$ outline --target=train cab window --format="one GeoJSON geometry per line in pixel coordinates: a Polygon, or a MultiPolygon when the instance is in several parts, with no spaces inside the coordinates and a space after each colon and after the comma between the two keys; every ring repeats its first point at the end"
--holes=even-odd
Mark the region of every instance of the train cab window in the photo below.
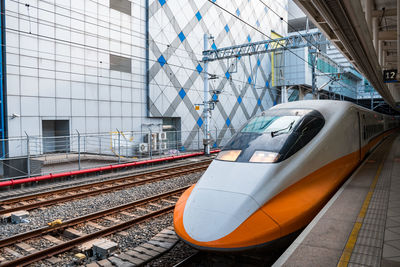
{"type": "MultiPolygon", "coordinates": [[[[325,122],[324,118],[319,112],[314,110],[279,109],[266,111],[263,115],[255,117],[242,127],[242,129],[226,144],[221,153],[227,153],[227,151],[240,151],[234,161],[239,162],[258,162],[269,163],[282,161],[294,154],[314,138],[322,128],[325,122]]],[[[222,156],[216,160],[225,160],[222,156]]]]}
{"type": "Polygon", "coordinates": [[[259,116],[261,117],[256,117],[249,122],[241,131],[241,132],[264,133],[270,133],[273,135],[287,133],[294,127],[301,117],[299,116],[259,116]]]}

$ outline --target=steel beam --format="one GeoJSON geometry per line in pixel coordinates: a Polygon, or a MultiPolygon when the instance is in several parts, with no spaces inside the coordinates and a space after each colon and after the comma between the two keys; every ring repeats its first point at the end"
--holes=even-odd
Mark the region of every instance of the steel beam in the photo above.
{"type": "Polygon", "coordinates": [[[378,39],[381,40],[397,40],[397,31],[379,31],[378,35],[378,39]]]}
{"type": "Polygon", "coordinates": [[[295,35],[281,38],[273,39],[251,43],[249,43],[210,50],[203,51],[203,62],[208,61],[212,61],[251,55],[281,51],[284,50],[300,48],[309,46],[314,47],[318,47],[330,43],[324,37],[322,33],[318,32],[316,33],[311,33],[300,35],[295,35]]]}
{"type": "Polygon", "coordinates": [[[397,14],[397,9],[386,9],[382,10],[373,10],[372,12],[372,16],[375,17],[379,17],[383,16],[387,17],[392,16],[396,16],[397,14]]]}

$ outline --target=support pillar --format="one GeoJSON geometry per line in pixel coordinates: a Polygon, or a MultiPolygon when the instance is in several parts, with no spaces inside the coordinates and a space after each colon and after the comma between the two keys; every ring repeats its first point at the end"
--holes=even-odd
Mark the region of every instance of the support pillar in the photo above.
{"type": "Polygon", "coordinates": [[[373,0],[365,0],[365,17],[370,34],[372,33],[372,6],[373,0]]]}
{"type": "Polygon", "coordinates": [[[378,45],[378,31],[379,33],[378,24],[378,19],[377,17],[373,17],[372,22],[372,27],[373,39],[373,43],[377,56],[379,52],[378,45]]]}
{"type": "Polygon", "coordinates": [[[305,94],[305,92],[301,86],[298,87],[299,93],[299,100],[304,100],[305,94]]]}
{"type": "Polygon", "coordinates": [[[282,86],[281,89],[281,103],[287,103],[288,101],[287,91],[287,87],[286,86],[282,86]]]}

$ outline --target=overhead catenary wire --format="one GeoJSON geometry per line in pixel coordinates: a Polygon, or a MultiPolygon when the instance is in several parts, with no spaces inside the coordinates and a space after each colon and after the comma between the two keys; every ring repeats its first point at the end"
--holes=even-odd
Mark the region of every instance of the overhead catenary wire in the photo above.
{"type": "MultiPolygon", "coordinates": [[[[207,1],[216,6],[227,13],[240,21],[248,26],[262,35],[266,37],[270,40],[274,40],[272,37],[261,31],[254,26],[244,20],[238,16],[234,14],[225,8],[218,4],[212,0],[207,0],[207,1]]],[[[296,57],[298,58],[307,64],[312,67],[312,64],[300,56],[298,55],[290,49],[289,48],[285,48],[285,51],[288,51],[296,57]]],[[[327,76],[332,82],[333,80],[333,79],[330,75],[318,70],[317,68],[315,69],[321,73],[321,74],[327,76]]]]}

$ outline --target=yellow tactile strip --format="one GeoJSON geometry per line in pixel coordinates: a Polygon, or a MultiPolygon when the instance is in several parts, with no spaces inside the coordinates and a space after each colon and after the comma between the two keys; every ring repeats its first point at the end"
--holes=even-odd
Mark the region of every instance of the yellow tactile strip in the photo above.
{"type": "Polygon", "coordinates": [[[350,262],[351,257],[357,241],[361,229],[369,207],[372,198],[379,178],[381,174],[383,166],[385,162],[386,155],[381,162],[378,168],[374,178],[371,184],[360,211],[357,218],[350,235],[344,249],[338,264],[337,267],[347,267],[350,262]]]}

